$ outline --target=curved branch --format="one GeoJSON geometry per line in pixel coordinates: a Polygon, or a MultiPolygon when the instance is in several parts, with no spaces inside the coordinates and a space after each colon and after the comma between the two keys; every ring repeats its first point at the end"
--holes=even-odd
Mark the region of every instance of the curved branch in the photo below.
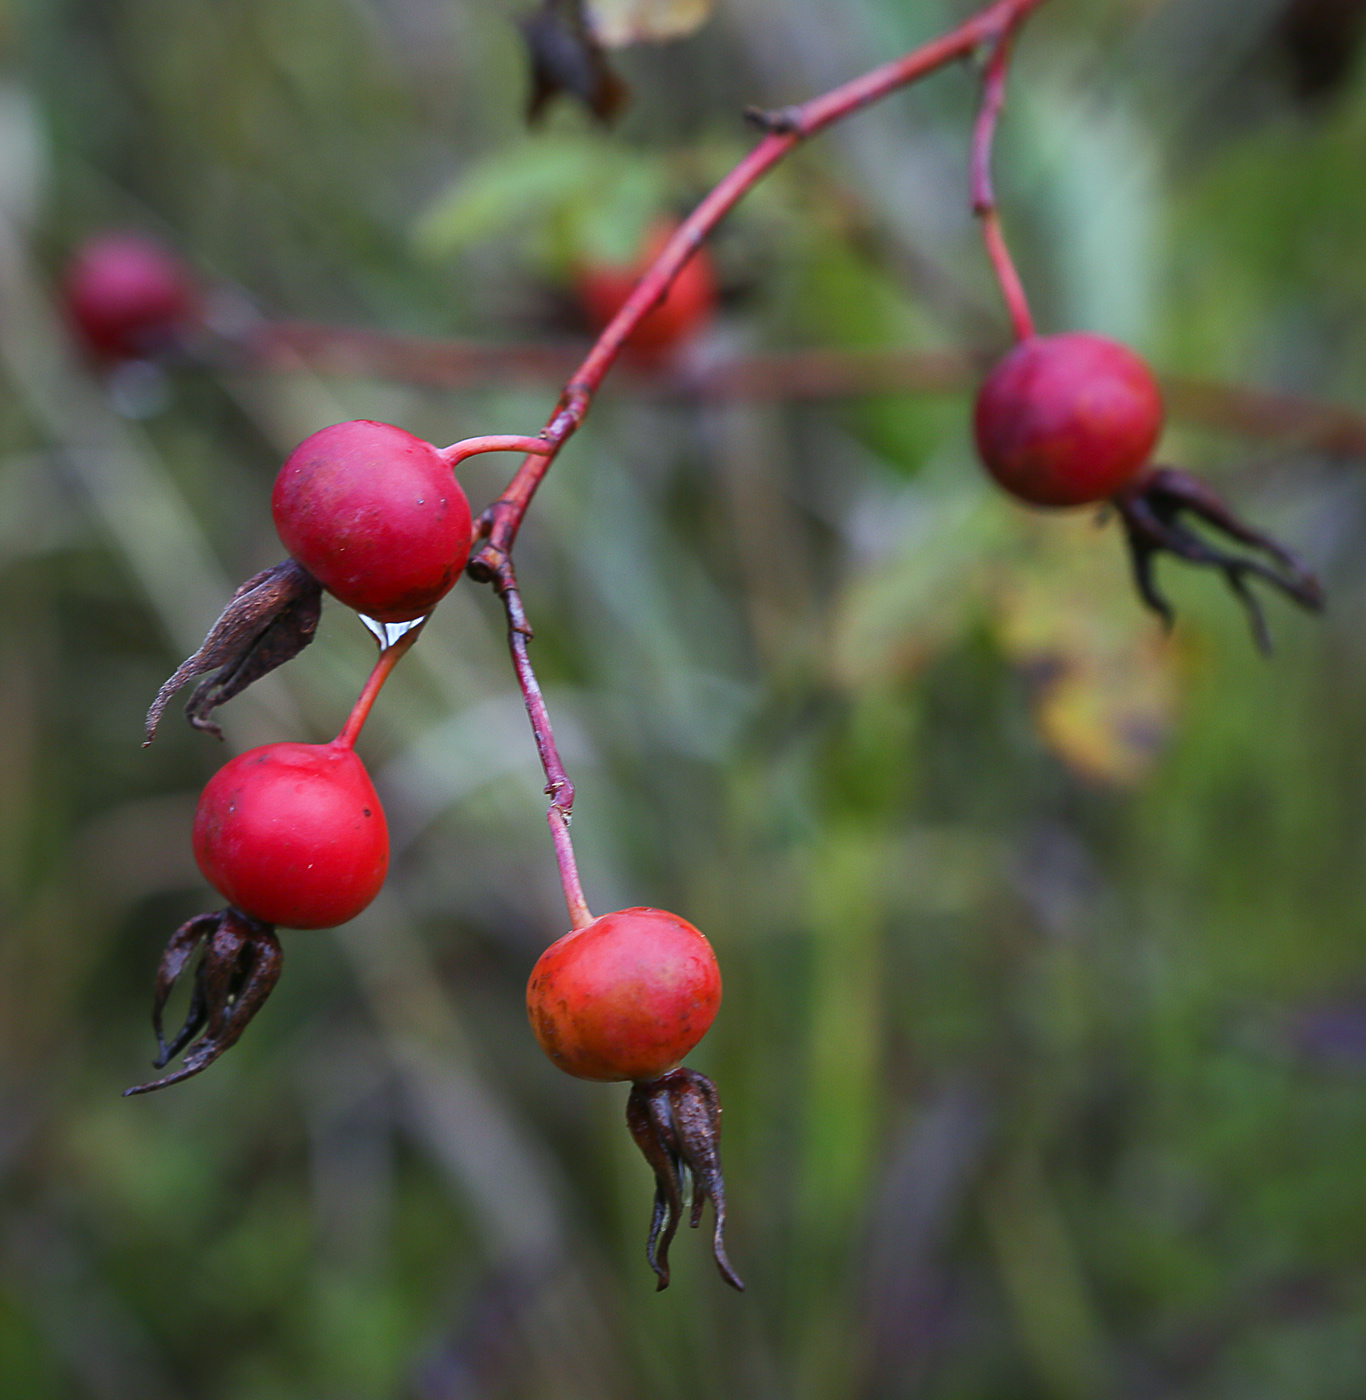
{"type": "MultiPolygon", "coordinates": [[[[892,393],[955,394],[968,390],[995,355],[943,350],[815,348],[741,356],[703,369],[626,367],[625,383],[632,393],[660,397],[763,401],[853,398],[892,393]]],[[[273,324],[261,341],[260,363],[270,368],[287,368],[286,357],[268,347],[279,345],[322,371],[366,373],[446,389],[506,385],[510,380],[536,387],[560,381],[580,357],[572,349],[538,344],[453,341],[291,322],[273,324]]],[[[1286,439],[1339,456],[1366,458],[1366,415],[1344,405],[1245,386],[1162,375],[1163,388],[1172,417],[1249,439],[1286,439]]]]}
{"type": "Polygon", "coordinates": [[[751,188],[800,144],[831,125],[955,60],[966,58],[986,43],[997,48],[1044,0],[996,0],[950,32],[807,103],[770,114],[751,114],[768,133],[711,191],[677,229],[567,383],[542,437],[552,445],[549,453],[526,457],[501,497],[484,512],[480,526],[488,541],[469,566],[474,577],[491,580],[514,541],[531,500],[562,446],[580,426],[602,382],[640,321],[663,299],[678,274],[708,234],[751,188]]]}
{"type": "Polygon", "coordinates": [[[996,128],[1003,105],[1015,27],[1022,17],[1018,17],[996,42],[983,73],[983,99],[974,128],[971,159],[971,182],[974,214],[979,218],[987,253],[1007,307],[1016,339],[1022,341],[1034,336],[1034,325],[1022,282],[1007,249],[1002,229],[991,176],[991,160],[996,128]]]}

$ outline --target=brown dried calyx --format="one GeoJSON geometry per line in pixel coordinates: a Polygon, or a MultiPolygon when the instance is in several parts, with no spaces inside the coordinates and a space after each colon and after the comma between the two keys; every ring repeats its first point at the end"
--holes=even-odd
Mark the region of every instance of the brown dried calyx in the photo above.
{"type": "Polygon", "coordinates": [[[1113,498],[1126,532],[1137,588],[1145,604],[1160,616],[1169,628],[1175,616],[1172,607],[1156,585],[1152,566],[1158,553],[1169,553],[1189,563],[1219,570],[1245,609],[1256,645],[1264,653],[1271,652],[1270,638],[1261,606],[1249,585],[1250,578],[1259,578],[1308,611],[1319,612],[1325,606],[1322,588],[1316,577],[1289,551],[1273,539],[1242,522],[1205,484],[1186,472],[1166,467],[1153,467],[1141,472],[1113,498]],[[1205,536],[1185,523],[1186,515],[1246,548],[1236,553],[1212,544],[1205,536]]]}
{"type": "Polygon", "coordinates": [[[165,710],[176,691],[196,675],[214,671],[195,688],[184,710],[192,726],[222,738],[221,730],[211,718],[212,711],[303,650],[314,638],[321,611],[322,585],[292,558],[254,575],[239,587],[198,650],[183,662],[159,690],[147,714],[144,746],[150,743],[165,710]]]}
{"type": "Polygon", "coordinates": [[[125,1097],[158,1090],[198,1074],[236,1042],[278,982],[284,958],[274,928],[230,906],[216,913],[198,915],[176,930],[166,945],[156,976],[152,1018],[159,1054],[152,1064],[159,1070],[189,1046],[180,1069],[165,1077],[124,1090],[125,1097]],[[163,1035],[163,1010],[175,984],[202,943],[185,1023],[168,1044],[163,1035]]]}
{"type": "Polygon", "coordinates": [[[597,118],[605,123],[617,116],[628,100],[629,88],[611,67],[584,8],[584,0],[543,0],[541,7],[520,22],[530,61],[532,86],[527,109],[527,121],[533,125],[541,119],[552,100],[562,91],[575,97],[597,118]]]}
{"type": "Polygon", "coordinates": [[[707,1199],[712,1201],[714,1217],[713,1254],[722,1278],[740,1292],[745,1288],[727,1258],[723,1237],[726,1208],[718,1146],[721,1110],[717,1091],[711,1079],[683,1066],[652,1081],[633,1084],[625,1113],[629,1131],[656,1175],[656,1190],[646,1253],[649,1264],[658,1277],[657,1292],[669,1286],[668,1251],[682,1217],[686,1189],[691,1186],[690,1227],[698,1228],[707,1199]]]}

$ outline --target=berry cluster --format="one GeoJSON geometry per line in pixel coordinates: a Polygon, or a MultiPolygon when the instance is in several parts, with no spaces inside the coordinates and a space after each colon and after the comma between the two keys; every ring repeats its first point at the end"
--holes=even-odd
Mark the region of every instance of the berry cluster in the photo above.
{"type": "MultiPolygon", "coordinates": [[[[157,974],[153,1012],[159,1070],[183,1052],[179,1070],[126,1091],[145,1094],[200,1073],[239,1038],[280,977],[283,959],[276,928],[316,929],[342,924],[362,912],[378,894],[388,869],[389,847],[385,812],[354,746],[379,690],[434,608],[461,576],[476,536],[468,503],[452,467],[472,453],[512,449],[543,456],[545,440],[514,437],[475,438],[440,449],[392,425],[360,420],[333,425],[309,436],[287,457],[274,482],[271,514],[290,558],[241,587],[203,644],[166,682],[148,714],[148,742],[175,689],[208,670],[186,708],[192,724],[212,730],[211,710],[256,678],[297,654],[313,637],[323,591],[360,613],[382,639],[379,659],[339,735],[329,744],[274,743],[237,756],[220,769],[201,793],[193,828],[193,850],[200,869],[228,906],[188,921],[169,940],[157,974]],[[168,1043],[161,1024],[166,1000],[197,949],[199,954],[186,1021],[168,1043]]],[[[724,1190],[717,1153],[721,1111],[712,1081],[680,1064],[714,1020],[722,994],[719,971],[709,943],[693,925],[660,910],[636,908],[592,918],[582,900],[568,838],[566,782],[551,784],[552,819],[573,929],[544,953],[531,974],[526,1000],[533,1031],[551,1061],[568,1074],[595,1080],[632,1082],[627,1124],[656,1174],[656,1203],[646,1254],[662,1289],[669,1281],[668,1246],[680,1220],[685,1186],[693,1182],[692,1224],[697,1225],[706,1199],[714,1202],[714,1255],[725,1280],[741,1288],[723,1250],[724,1190]]],[[[537,740],[554,751],[548,722],[537,728],[537,740]]],[[[499,591],[516,596],[509,568],[499,591]]]]}
{"type": "MultiPolygon", "coordinates": [[[[323,928],[346,922],[368,907],[383,883],[390,857],[384,811],[354,744],[382,683],[420,630],[419,624],[386,645],[341,734],[329,744],[276,743],[242,754],[225,765],[207,784],[197,807],[192,843],[200,870],[229,904],[223,912],[194,919],[172,937],[159,970],[154,1012],[161,1068],[198,1036],[178,1072],[129,1092],[160,1088],[198,1073],[236,1041],[277,980],[283,963],[274,927],[323,928]],[[198,942],[204,943],[187,1020],[168,1046],[159,1022],[166,998],[198,942]]],[[[211,667],[216,673],[198,687],[186,711],[199,728],[212,728],[210,710],[307,644],[314,633],[323,589],[382,623],[419,622],[456,581],[469,552],[470,508],[449,464],[459,446],[445,453],[391,425],[355,420],[316,432],[291,454],[278,474],[272,501],[276,526],[292,557],[240,588],[199,651],[174,673],[149,712],[148,740],[175,688],[211,667]]]]}
{"type": "MultiPolygon", "coordinates": [[[[283,959],[275,927],[322,928],[352,919],[375,898],[387,873],[388,841],[383,809],[354,746],[382,685],[462,572],[491,585],[506,607],[510,653],[547,779],[548,817],[572,929],[536,962],[525,995],[532,1030],[551,1062],[580,1079],[631,1082],[627,1126],[655,1173],[656,1195],[646,1254],[662,1288],[669,1282],[668,1251],[691,1191],[691,1225],[713,1202],[715,1259],[725,1280],[740,1288],[721,1241],[726,1206],[718,1155],[720,1107],[712,1081],[681,1064],[713,1023],[722,993],[716,959],[701,932],[672,914],[640,907],[592,917],[579,885],[568,828],[573,798],[527,650],[530,637],[510,554],[530,501],[559,449],[580,426],[605,375],[624,350],[646,365],[675,353],[706,323],[715,303],[714,279],[698,245],[733,204],[803,139],[948,62],[984,51],[983,95],[972,147],[973,203],[1018,342],[981,386],[974,421],[978,451],[991,476],[1024,503],[1051,508],[1111,502],[1123,520],[1143,601],[1171,620],[1151,567],[1160,551],[1220,570],[1248,610],[1259,643],[1267,633],[1248,578],[1260,577],[1306,608],[1321,605],[1317,581],[1278,544],[1243,524],[1206,487],[1182,472],[1149,464],[1164,421],[1161,395],[1150,369],[1130,350],[1093,334],[1038,335],[1005,245],[991,187],[990,156],[1014,32],[1042,0],[995,0],[943,37],[797,108],[751,115],[765,135],[683,223],[656,227],[638,263],[623,268],[581,267],[577,281],[586,312],[602,330],[539,437],[485,436],[438,448],[392,425],[358,420],[321,429],[295,448],[281,468],[271,498],[275,527],[290,557],[242,584],[201,646],[162,687],[148,714],[148,741],[175,691],[200,676],[185,710],[192,725],[215,732],[213,710],[310,644],[325,591],[360,614],[381,642],[381,653],[343,728],[330,744],[273,743],[230,760],[205,788],[195,817],[193,843],[200,869],[228,904],[189,921],[170,938],[158,971],[153,1012],[161,1068],[183,1053],[180,1069],[127,1092],[156,1090],[202,1071],[240,1036],[279,978],[283,959]],[[525,459],[499,498],[475,520],[453,470],[470,454],[518,450],[525,459]],[[166,998],[199,950],[187,1019],[168,1044],[161,1030],[166,998]],[[1185,520],[1192,517],[1245,547],[1239,554],[1215,546],[1185,520]]],[[[193,283],[164,251],[122,234],[87,245],[66,281],[69,317],[91,354],[107,360],[161,353],[194,326],[199,300],[193,283]]]]}

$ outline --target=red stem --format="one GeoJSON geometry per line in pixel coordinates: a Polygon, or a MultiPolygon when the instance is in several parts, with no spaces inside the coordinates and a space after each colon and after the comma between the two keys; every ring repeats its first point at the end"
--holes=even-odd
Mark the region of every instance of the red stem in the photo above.
{"type": "Polygon", "coordinates": [[[546,817],[551,831],[564,896],[572,928],[580,929],[592,921],[581,887],[569,829],[575,792],[558,752],[544,698],[529,657],[529,642],[534,634],[525,613],[511,561],[505,557],[491,583],[504,604],[508,622],[509,649],[546,779],[546,793],[552,800],[546,817]]]}
{"type": "Polygon", "coordinates": [[[439,451],[439,455],[453,468],[468,457],[488,452],[515,451],[533,455],[547,454],[551,451],[550,444],[542,438],[530,438],[523,435],[485,435],[459,441],[439,451]]]}
{"type": "Polygon", "coordinates": [[[991,174],[991,158],[996,128],[1004,101],[1013,37],[1013,25],[996,41],[983,74],[983,100],[974,126],[971,160],[971,185],[974,212],[980,220],[986,250],[1007,307],[1016,340],[1027,340],[1035,334],[1034,326],[1023,285],[1007,249],[997,208],[991,174]]]}
{"type": "Polygon", "coordinates": [[[415,642],[425,623],[425,619],[413,626],[396,641],[382,650],[334,743],[340,747],[353,748],[380,691],[400,659],[415,642]]]}
{"type": "Polygon", "coordinates": [[[523,385],[538,389],[546,383],[563,383],[580,359],[581,351],[576,346],[533,343],[494,343],[400,335],[367,329],[282,320],[259,326],[243,343],[248,363],[284,369],[296,368],[301,360],[315,366],[319,361],[335,374],[378,374],[406,382],[446,388],[467,385],[523,385]]]}
{"type": "Polygon", "coordinates": [[[478,529],[489,541],[470,563],[476,577],[492,580],[515,539],[531,500],[558,452],[581,424],[594,396],[633,331],[648,312],[661,301],[686,262],[730,209],[774,166],[801,143],[833,123],[989,42],[999,49],[1001,39],[1016,28],[1044,0],[997,0],[950,32],[805,104],[756,118],[769,132],[719,183],[676,230],[568,382],[542,437],[550,443],[550,452],[527,457],[500,498],[482,514],[478,529]]]}
{"type": "MultiPolygon", "coordinates": [[[[632,370],[626,380],[633,393],[714,399],[768,400],[858,397],[882,393],[956,393],[970,389],[995,356],[952,351],[816,349],[742,356],[705,369],[632,370]]],[[[363,367],[371,374],[447,388],[504,383],[520,372],[531,387],[559,381],[578,357],[564,350],[533,345],[447,341],[297,323],[275,323],[261,341],[291,344],[322,369],[363,367]]],[[[1293,438],[1335,454],[1366,458],[1366,416],[1343,405],[1241,386],[1164,376],[1163,387],[1172,416],[1249,438],[1293,438]]],[[[539,446],[545,439],[521,439],[539,446]]]]}
{"type": "Polygon", "coordinates": [[[952,32],[803,105],[755,117],[768,133],[709,193],[669,239],[567,383],[551,419],[500,498],[481,514],[474,533],[488,539],[467,565],[473,577],[490,582],[503,600],[508,619],[510,651],[546,778],[551,804],[548,815],[567,908],[574,929],[592,921],[582,892],[568,829],[574,793],[554,743],[549,717],[528,654],[530,633],[509,555],[532,498],[562,446],[580,426],[599,387],[642,319],[662,300],[687,261],[730,209],[774,166],[802,142],[846,116],[989,42],[994,48],[991,73],[1004,47],[1003,39],[1044,0],[996,0],[952,32]]]}

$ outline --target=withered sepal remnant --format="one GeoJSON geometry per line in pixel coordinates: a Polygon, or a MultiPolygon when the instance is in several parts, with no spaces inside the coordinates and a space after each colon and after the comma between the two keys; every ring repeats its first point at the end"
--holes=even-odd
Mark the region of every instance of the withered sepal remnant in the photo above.
{"type": "Polygon", "coordinates": [[[649,1264],[658,1278],[657,1291],[669,1286],[668,1251],[681,1219],[686,1189],[691,1186],[691,1228],[699,1227],[707,1199],[711,1200],[714,1214],[713,1255],[723,1279],[740,1292],[745,1288],[727,1258],[723,1240],[726,1206],[719,1152],[721,1106],[714,1082],[697,1072],[682,1066],[652,1081],[634,1084],[627,1103],[626,1117],[629,1130],[655,1174],[656,1190],[646,1253],[649,1264]]]}
{"type": "Polygon", "coordinates": [[[1249,586],[1249,577],[1261,578],[1306,610],[1321,611],[1325,600],[1319,581],[1294,555],[1275,540],[1243,523],[1199,478],[1167,466],[1145,469],[1113,499],[1127,536],[1137,586],[1142,599],[1169,627],[1174,619],[1173,609],[1156,585],[1153,572],[1154,557],[1165,551],[1191,564],[1218,569],[1247,612],[1254,639],[1261,652],[1270,653],[1270,639],[1260,603],[1249,586]],[[1188,514],[1254,552],[1233,552],[1217,547],[1182,520],[1188,514]]]}
{"type": "Polygon", "coordinates": [[[184,661],[161,687],[148,712],[144,745],[151,742],[163,714],[175,692],[194,676],[213,670],[193,691],[185,711],[192,726],[222,738],[220,729],[210,718],[212,711],[303,650],[314,638],[321,611],[321,584],[298,563],[290,558],[253,576],[239,587],[197,651],[184,661]]]}
{"type": "Polygon", "coordinates": [[[530,60],[532,85],[527,110],[528,123],[537,124],[556,95],[565,91],[579,100],[599,121],[608,122],[620,113],[630,94],[625,82],[614,72],[584,10],[583,0],[544,0],[539,9],[521,21],[521,29],[530,60]]]}
{"type": "Polygon", "coordinates": [[[215,913],[196,916],[174,932],[165,949],[156,976],[152,1020],[159,1052],[152,1065],[160,1070],[204,1032],[186,1055],[180,1069],[166,1077],[129,1088],[124,1096],[151,1092],[194,1076],[214,1061],[237,1041],[278,981],[284,957],[273,927],[230,907],[215,913]],[[164,1039],[162,1017],[170,992],[201,942],[202,946],[186,1020],[169,1044],[164,1039]]]}

